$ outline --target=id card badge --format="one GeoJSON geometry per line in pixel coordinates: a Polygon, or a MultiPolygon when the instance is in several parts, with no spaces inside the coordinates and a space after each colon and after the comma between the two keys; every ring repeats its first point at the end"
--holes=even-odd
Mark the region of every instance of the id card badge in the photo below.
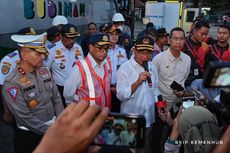
{"type": "Polygon", "coordinates": [[[194,74],[195,76],[199,75],[199,70],[198,69],[194,69],[194,74]]]}
{"type": "Polygon", "coordinates": [[[119,69],[120,65],[118,65],[116,66],[117,70],[119,69]]]}

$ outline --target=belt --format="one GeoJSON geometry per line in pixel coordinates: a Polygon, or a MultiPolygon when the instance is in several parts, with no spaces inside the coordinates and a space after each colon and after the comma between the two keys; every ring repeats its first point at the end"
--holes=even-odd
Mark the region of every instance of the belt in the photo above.
{"type": "MultiPolygon", "coordinates": [[[[56,119],[56,117],[55,115],[52,119],[44,123],[49,126],[50,125],[54,123],[56,119]]],[[[29,129],[24,126],[21,126],[17,124],[17,127],[22,130],[27,131],[31,131],[29,129]]]]}

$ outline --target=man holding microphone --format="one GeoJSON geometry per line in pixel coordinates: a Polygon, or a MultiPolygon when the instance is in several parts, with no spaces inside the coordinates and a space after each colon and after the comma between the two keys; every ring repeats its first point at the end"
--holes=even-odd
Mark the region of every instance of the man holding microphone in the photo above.
{"type": "Polygon", "coordinates": [[[131,59],[125,62],[119,69],[117,75],[117,87],[116,85],[117,95],[118,98],[121,102],[121,113],[135,113],[140,114],[145,116],[146,120],[146,135],[145,144],[144,148],[138,152],[150,152],[149,138],[151,130],[151,124],[155,122],[155,100],[156,102],[155,96],[159,95],[158,84],[158,76],[156,68],[152,62],[149,62],[152,54],[154,42],[151,38],[147,36],[143,36],[138,38],[135,44],[133,53],[134,55],[131,59]]]}

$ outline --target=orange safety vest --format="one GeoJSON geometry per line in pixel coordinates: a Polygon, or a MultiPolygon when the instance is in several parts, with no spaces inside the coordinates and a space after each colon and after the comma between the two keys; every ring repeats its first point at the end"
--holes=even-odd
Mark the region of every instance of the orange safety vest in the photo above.
{"type": "Polygon", "coordinates": [[[104,78],[102,79],[99,77],[93,68],[91,63],[88,57],[87,57],[83,60],[85,60],[90,70],[90,72],[92,76],[93,83],[95,90],[95,98],[90,97],[89,94],[89,90],[87,82],[86,74],[84,69],[80,61],[76,61],[76,65],[80,68],[79,69],[82,79],[82,85],[76,90],[75,94],[78,95],[79,99],[82,99],[87,101],[91,100],[95,100],[96,104],[103,108],[106,107],[111,108],[111,91],[110,87],[111,79],[111,74],[112,70],[111,67],[111,63],[109,59],[107,59],[109,67],[110,67],[110,73],[106,63],[105,65],[104,63],[104,78]]]}

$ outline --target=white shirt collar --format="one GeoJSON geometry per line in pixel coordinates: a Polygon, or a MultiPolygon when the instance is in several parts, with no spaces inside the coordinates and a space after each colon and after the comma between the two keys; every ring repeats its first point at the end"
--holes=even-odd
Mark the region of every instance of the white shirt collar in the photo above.
{"type": "Polygon", "coordinates": [[[102,61],[100,65],[98,65],[90,53],[89,51],[88,55],[87,55],[91,63],[93,68],[97,67],[96,66],[100,67],[104,65],[105,63],[106,65],[106,59],[103,61],[102,61]]]}

